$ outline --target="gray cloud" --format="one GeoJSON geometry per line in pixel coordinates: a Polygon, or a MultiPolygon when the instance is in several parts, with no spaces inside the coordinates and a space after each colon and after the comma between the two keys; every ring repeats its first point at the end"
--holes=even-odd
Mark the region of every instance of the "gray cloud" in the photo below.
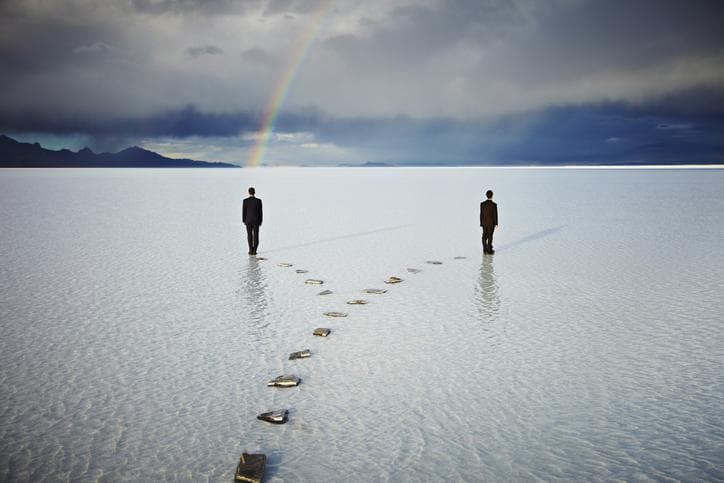
{"type": "Polygon", "coordinates": [[[204,55],[219,55],[223,54],[223,50],[217,46],[207,45],[208,46],[190,47],[184,51],[190,56],[195,58],[204,55]]]}
{"type": "Polygon", "coordinates": [[[106,55],[110,53],[115,49],[111,46],[103,42],[96,42],[91,45],[82,45],[77,47],[73,49],[73,52],[77,54],[93,54],[106,55]]]}
{"type": "MultiPolygon", "coordinates": [[[[477,0],[392,0],[364,2],[335,0],[317,29],[312,23],[327,2],[316,0],[125,0],[117,2],[94,0],[21,1],[2,0],[0,6],[3,27],[0,39],[0,107],[4,129],[17,131],[33,126],[59,130],[58,120],[66,119],[77,132],[97,126],[133,126],[132,136],[159,136],[231,135],[253,131],[280,78],[293,72],[280,119],[303,119],[309,111],[318,119],[350,120],[363,136],[367,125],[376,124],[391,129],[402,118],[423,124],[399,123],[415,132],[429,132],[430,123],[444,122],[451,126],[475,126],[520,113],[613,102],[665,116],[664,109],[676,111],[677,123],[688,123],[680,116],[724,111],[724,3],[706,0],[688,4],[673,0],[599,1],[577,0],[477,0]],[[206,133],[194,121],[188,129],[157,129],[151,120],[169,119],[168,112],[184,112],[188,105],[207,116],[237,116],[245,122],[215,124],[220,130],[206,133]],[[312,31],[317,39],[304,51],[304,39],[312,31]]],[[[280,129],[303,129],[319,136],[305,143],[308,147],[324,142],[319,123],[280,123],[280,129]]],[[[474,129],[460,142],[473,143],[474,129]]],[[[607,138],[626,138],[620,132],[607,138]]],[[[403,130],[399,135],[415,138],[403,130]]]]}

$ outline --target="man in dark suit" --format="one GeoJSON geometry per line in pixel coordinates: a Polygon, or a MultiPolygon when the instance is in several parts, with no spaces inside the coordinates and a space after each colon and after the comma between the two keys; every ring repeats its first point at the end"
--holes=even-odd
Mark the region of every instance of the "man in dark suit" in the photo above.
{"type": "Polygon", "coordinates": [[[255,187],[248,188],[249,197],[243,200],[242,213],[242,221],[246,226],[249,251],[249,255],[256,255],[259,239],[259,228],[262,224],[262,201],[255,197],[255,187]]]}
{"type": "Polygon", "coordinates": [[[493,254],[494,252],[492,244],[493,233],[495,228],[498,224],[497,204],[492,201],[493,193],[490,189],[486,193],[487,200],[480,203],[480,224],[483,232],[482,237],[483,249],[485,254],[493,254]]]}

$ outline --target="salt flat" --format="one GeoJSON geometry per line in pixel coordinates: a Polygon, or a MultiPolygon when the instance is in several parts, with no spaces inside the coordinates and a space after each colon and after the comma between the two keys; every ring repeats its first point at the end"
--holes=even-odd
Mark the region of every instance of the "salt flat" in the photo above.
{"type": "Polygon", "coordinates": [[[229,481],[243,450],[267,453],[269,481],[415,481],[675,479],[724,480],[724,260],[724,170],[619,170],[456,168],[279,168],[226,170],[0,170],[0,480],[229,481]],[[240,212],[241,199],[252,184],[265,205],[258,260],[248,257],[240,212]],[[500,215],[493,256],[482,257],[477,206],[487,188],[493,188],[500,215]],[[290,421],[281,427],[255,420],[258,413],[288,407],[290,421]],[[283,373],[300,376],[301,386],[283,389],[266,387],[266,382],[283,373]],[[288,353],[310,348],[312,357],[290,362],[288,353]],[[309,278],[323,280],[331,295],[319,296],[320,286],[303,283],[309,278]],[[331,327],[329,338],[311,336],[315,327],[331,327]],[[405,279],[397,285],[383,284],[390,275],[405,279]],[[347,318],[324,317],[330,311],[347,312],[347,318]],[[365,288],[388,289],[384,294],[363,294],[365,288]],[[353,299],[366,299],[367,305],[347,305],[353,299]]]}

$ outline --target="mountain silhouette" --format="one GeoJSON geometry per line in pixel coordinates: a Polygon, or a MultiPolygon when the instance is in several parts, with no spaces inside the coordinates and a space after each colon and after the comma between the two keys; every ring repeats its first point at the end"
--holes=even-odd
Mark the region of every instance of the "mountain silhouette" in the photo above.
{"type": "Polygon", "coordinates": [[[39,143],[22,143],[4,135],[0,135],[0,168],[68,168],[72,167],[91,168],[225,168],[236,168],[240,166],[224,163],[199,161],[188,159],[174,159],[165,157],[157,153],[135,146],[128,148],[116,153],[95,153],[87,147],[75,152],[65,149],[56,151],[43,148],[39,143]]]}

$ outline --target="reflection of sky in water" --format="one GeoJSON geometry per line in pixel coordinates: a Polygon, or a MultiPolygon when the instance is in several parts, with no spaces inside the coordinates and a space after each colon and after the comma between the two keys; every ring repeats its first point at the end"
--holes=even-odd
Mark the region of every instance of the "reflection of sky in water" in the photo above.
{"type": "Polygon", "coordinates": [[[493,262],[493,256],[483,256],[480,268],[480,272],[477,286],[475,291],[477,300],[477,306],[480,314],[481,322],[486,323],[496,321],[500,307],[500,301],[497,282],[493,262]]]}
{"type": "Polygon", "coordinates": [[[263,264],[254,257],[249,257],[249,261],[242,279],[242,292],[245,302],[243,306],[244,311],[243,315],[248,322],[250,332],[262,337],[261,329],[268,326],[267,316],[268,310],[268,304],[266,292],[267,286],[261,264],[263,264]]]}
{"type": "Polygon", "coordinates": [[[0,225],[0,303],[0,479],[14,481],[56,480],[229,481],[243,449],[270,455],[268,478],[289,481],[402,481],[633,480],[721,481],[722,325],[724,170],[628,171],[461,169],[279,169],[262,170],[0,170],[0,225]],[[259,253],[269,261],[248,258],[239,204],[248,185],[255,185],[266,206],[259,253]],[[477,220],[479,200],[486,185],[495,190],[503,228],[495,231],[496,255],[483,257],[477,220]],[[293,411],[286,427],[272,427],[256,420],[258,413],[284,407],[293,411]],[[266,387],[266,381],[285,372],[300,376],[299,388],[280,390],[266,387]],[[305,361],[288,361],[288,352],[309,348],[314,355],[305,361]],[[318,325],[332,328],[329,339],[310,335],[318,325]],[[687,219],[688,231],[671,229],[671,219],[687,219]],[[390,275],[402,276],[404,283],[388,287],[381,282],[390,275]],[[331,320],[321,314],[340,309],[350,317],[331,320]],[[390,289],[383,295],[361,295],[366,287],[390,289]],[[346,306],[352,298],[369,298],[367,306],[346,306]],[[323,287],[304,284],[307,277],[325,280],[323,287]],[[407,273],[405,267],[423,268],[420,274],[407,273]]]}

